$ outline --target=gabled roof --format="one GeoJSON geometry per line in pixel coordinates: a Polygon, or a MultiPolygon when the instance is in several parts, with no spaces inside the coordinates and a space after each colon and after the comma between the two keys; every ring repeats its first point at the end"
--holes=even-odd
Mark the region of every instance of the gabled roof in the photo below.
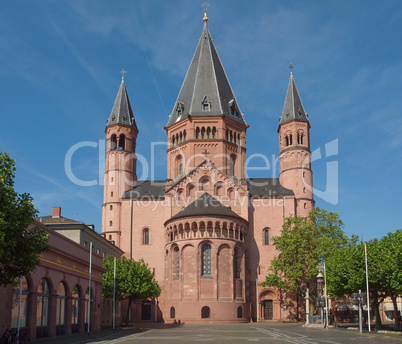
{"type": "Polygon", "coordinates": [[[238,105],[227,77],[209,32],[207,24],[208,20],[204,20],[204,28],[185,78],[178,96],[168,120],[167,127],[186,117],[190,116],[220,116],[224,114],[229,117],[245,125],[246,123],[238,105]]]}
{"type": "Polygon", "coordinates": [[[294,195],[293,191],[282,186],[279,181],[279,178],[251,178],[247,179],[248,189],[250,197],[262,197],[266,196],[270,197],[277,196],[281,196],[294,195]]]}
{"type": "Polygon", "coordinates": [[[118,93],[116,97],[114,105],[109,118],[107,121],[107,126],[115,124],[121,124],[130,125],[134,127],[138,130],[131,105],[124,80],[123,76],[121,83],[118,93]]]}
{"type": "Polygon", "coordinates": [[[212,215],[221,216],[225,216],[234,217],[242,219],[242,218],[230,209],[206,192],[192,203],[173,216],[170,220],[190,216],[212,215]]]}
{"type": "Polygon", "coordinates": [[[133,189],[126,191],[121,198],[126,199],[134,199],[148,197],[156,198],[160,198],[164,197],[164,193],[165,181],[137,181],[133,189]]]}
{"type": "Polygon", "coordinates": [[[280,124],[282,124],[295,119],[308,121],[308,115],[305,111],[295,82],[293,77],[293,73],[291,73],[284,105],[282,113],[279,120],[280,124]]]}

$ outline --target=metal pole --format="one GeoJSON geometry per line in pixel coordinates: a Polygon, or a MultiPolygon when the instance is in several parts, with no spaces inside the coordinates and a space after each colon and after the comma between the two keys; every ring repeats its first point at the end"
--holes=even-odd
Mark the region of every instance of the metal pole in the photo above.
{"type": "Polygon", "coordinates": [[[90,255],[89,274],[89,291],[88,310],[88,330],[87,328],[88,336],[90,332],[91,316],[91,280],[92,262],[92,241],[90,241],[90,255]]]}
{"type": "Polygon", "coordinates": [[[20,278],[19,299],[18,312],[17,334],[17,344],[19,344],[20,332],[20,325],[21,311],[22,293],[22,275],[20,278]]]}
{"type": "Polygon", "coordinates": [[[326,275],[326,271],[325,260],[323,265],[324,267],[324,274],[325,290],[325,299],[326,315],[326,326],[328,329],[328,301],[327,290],[326,275]]]}
{"type": "Polygon", "coordinates": [[[370,311],[369,293],[368,270],[367,253],[367,244],[365,244],[365,255],[366,273],[366,280],[367,298],[368,316],[368,327],[369,333],[371,332],[371,328],[370,311]]]}
{"type": "Polygon", "coordinates": [[[258,278],[257,276],[256,283],[256,320],[258,323],[259,313],[259,309],[258,294],[258,278]]]}
{"type": "Polygon", "coordinates": [[[361,291],[359,288],[359,301],[358,305],[359,309],[359,330],[361,334],[362,332],[362,306],[361,302],[362,300],[361,295],[361,291]]]}
{"type": "Polygon", "coordinates": [[[305,297],[306,301],[306,325],[309,325],[309,306],[310,308],[309,301],[309,288],[307,288],[306,293],[306,299],[305,297]]]}
{"type": "Polygon", "coordinates": [[[113,298],[113,330],[115,330],[116,311],[116,257],[114,257],[114,281],[113,298]]]}

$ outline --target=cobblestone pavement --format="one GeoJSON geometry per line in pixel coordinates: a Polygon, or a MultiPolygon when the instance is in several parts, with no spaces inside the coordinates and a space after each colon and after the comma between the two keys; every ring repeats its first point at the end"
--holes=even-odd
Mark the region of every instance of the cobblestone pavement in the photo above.
{"type": "Polygon", "coordinates": [[[39,341],[36,343],[73,344],[134,344],[138,343],[151,344],[176,344],[199,343],[225,343],[229,344],[246,343],[291,344],[341,344],[345,343],[384,344],[402,343],[401,333],[366,333],[360,334],[357,329],[335,328],[326,329],[316,328],[305,328],[298,324],[270,323],[224,324],[190,324],[178,325],[139,323],[129,327],[123,327],[116,330],[105,330],[87,335],[82,334],[74,336],[39,341]]]}

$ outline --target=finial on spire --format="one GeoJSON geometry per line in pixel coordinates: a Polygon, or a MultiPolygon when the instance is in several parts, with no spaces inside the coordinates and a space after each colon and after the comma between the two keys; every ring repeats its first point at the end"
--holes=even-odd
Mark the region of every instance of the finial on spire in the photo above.
{"type": "Polygon", "coordinates": [[[288,67],[291,71],[291,75],[293,75],[292,70],[294,69],[292,68],[296,68],[295,67],[291,62],[288,67]]]}
{"type": "Polygon", "coordinates": [[[209,4],[206,2],[201,6],[204,7],[204,15],[203,19],[204,23],[207,23],[209,19],[208,20],[207,13],[207,7],[209,7],[209,4]]]}
{"type": "Polygon", "coordinates": [[[122,80],[124,80],[124,74],[128,72],[124,70],[124,67],[122,71],[119,72],[122,74],[122,80]]]}

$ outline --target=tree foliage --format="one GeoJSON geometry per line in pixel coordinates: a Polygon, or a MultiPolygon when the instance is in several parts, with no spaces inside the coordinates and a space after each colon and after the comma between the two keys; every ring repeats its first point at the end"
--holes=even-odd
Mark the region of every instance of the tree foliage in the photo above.
{"type": "MultiPolygon", "coordinates": [[[[402,293],[402,231],[398,230],[393,233],[389,233],[380,240],[374,239],[367,242],[367,260],[371,307],[374,311],[376,315],[376,328],[381,328],[381,318],[379,312],[379,304],[388,296],[392,299],[394,306],[395,314],[397,314],[396,297],[402,293]]],[[[360,242],[340,249],[327,259],[327,274],[328,290],[331,295],[337,296],[350,295],[360,289],[366,291],[365,243],[360,242]]],[[[395,318],[395,325],[398,329],[398,322],[395,318]]]]}
{"type": "Polygon", "coordinates": [[[344,226],[337,213],[328,212],[324,209],[318,208],[314,208],[310,213],[308,217],[294,216],[290,216],[285,219],[281,235],[273,238],[273,243],[279,254],[271,262],[270,271],[262,285],[276,287],[283,291],[293,291],[298,295],[311,285],[315,285],[315,278],[318,272],[317,266],[319,262],[332,254],[340,247],[348,245],[350,241],[345,235],[342,229],[344,226]]]}
{"type": "Polygon", "coordinates": [[[39,258],[40,254],[48,249],[47,243],[48,237],[46,232],[36,227],[29,227],[35,217],[37,212],[32,203],[32,198],[28,193],[19,194],[14,190],[15,166],[15,161],[10,158],[8,154],[0,151],[0,285],[5,286],[12,283],[18,277],[27,275],[35,269],[39,263],[39,258]]]}
{"type": "MultiPolygon", "coordinates": [[[[128,300],[129,304],[128,311],[132,302],[139,300],[144,300],[153,299],[159,296],[161,292],[161,289],[154,277],[147,264],[142,260],[136,261],[122,256],[120,259],[116,259],[116,300],[128,300]]],[[[102,266],[107,271],[103,274],[102,281],[102,296],[106,298],[113,298],[114,282],[114,257],[109,255],[103,260],[102,266]]]]}

